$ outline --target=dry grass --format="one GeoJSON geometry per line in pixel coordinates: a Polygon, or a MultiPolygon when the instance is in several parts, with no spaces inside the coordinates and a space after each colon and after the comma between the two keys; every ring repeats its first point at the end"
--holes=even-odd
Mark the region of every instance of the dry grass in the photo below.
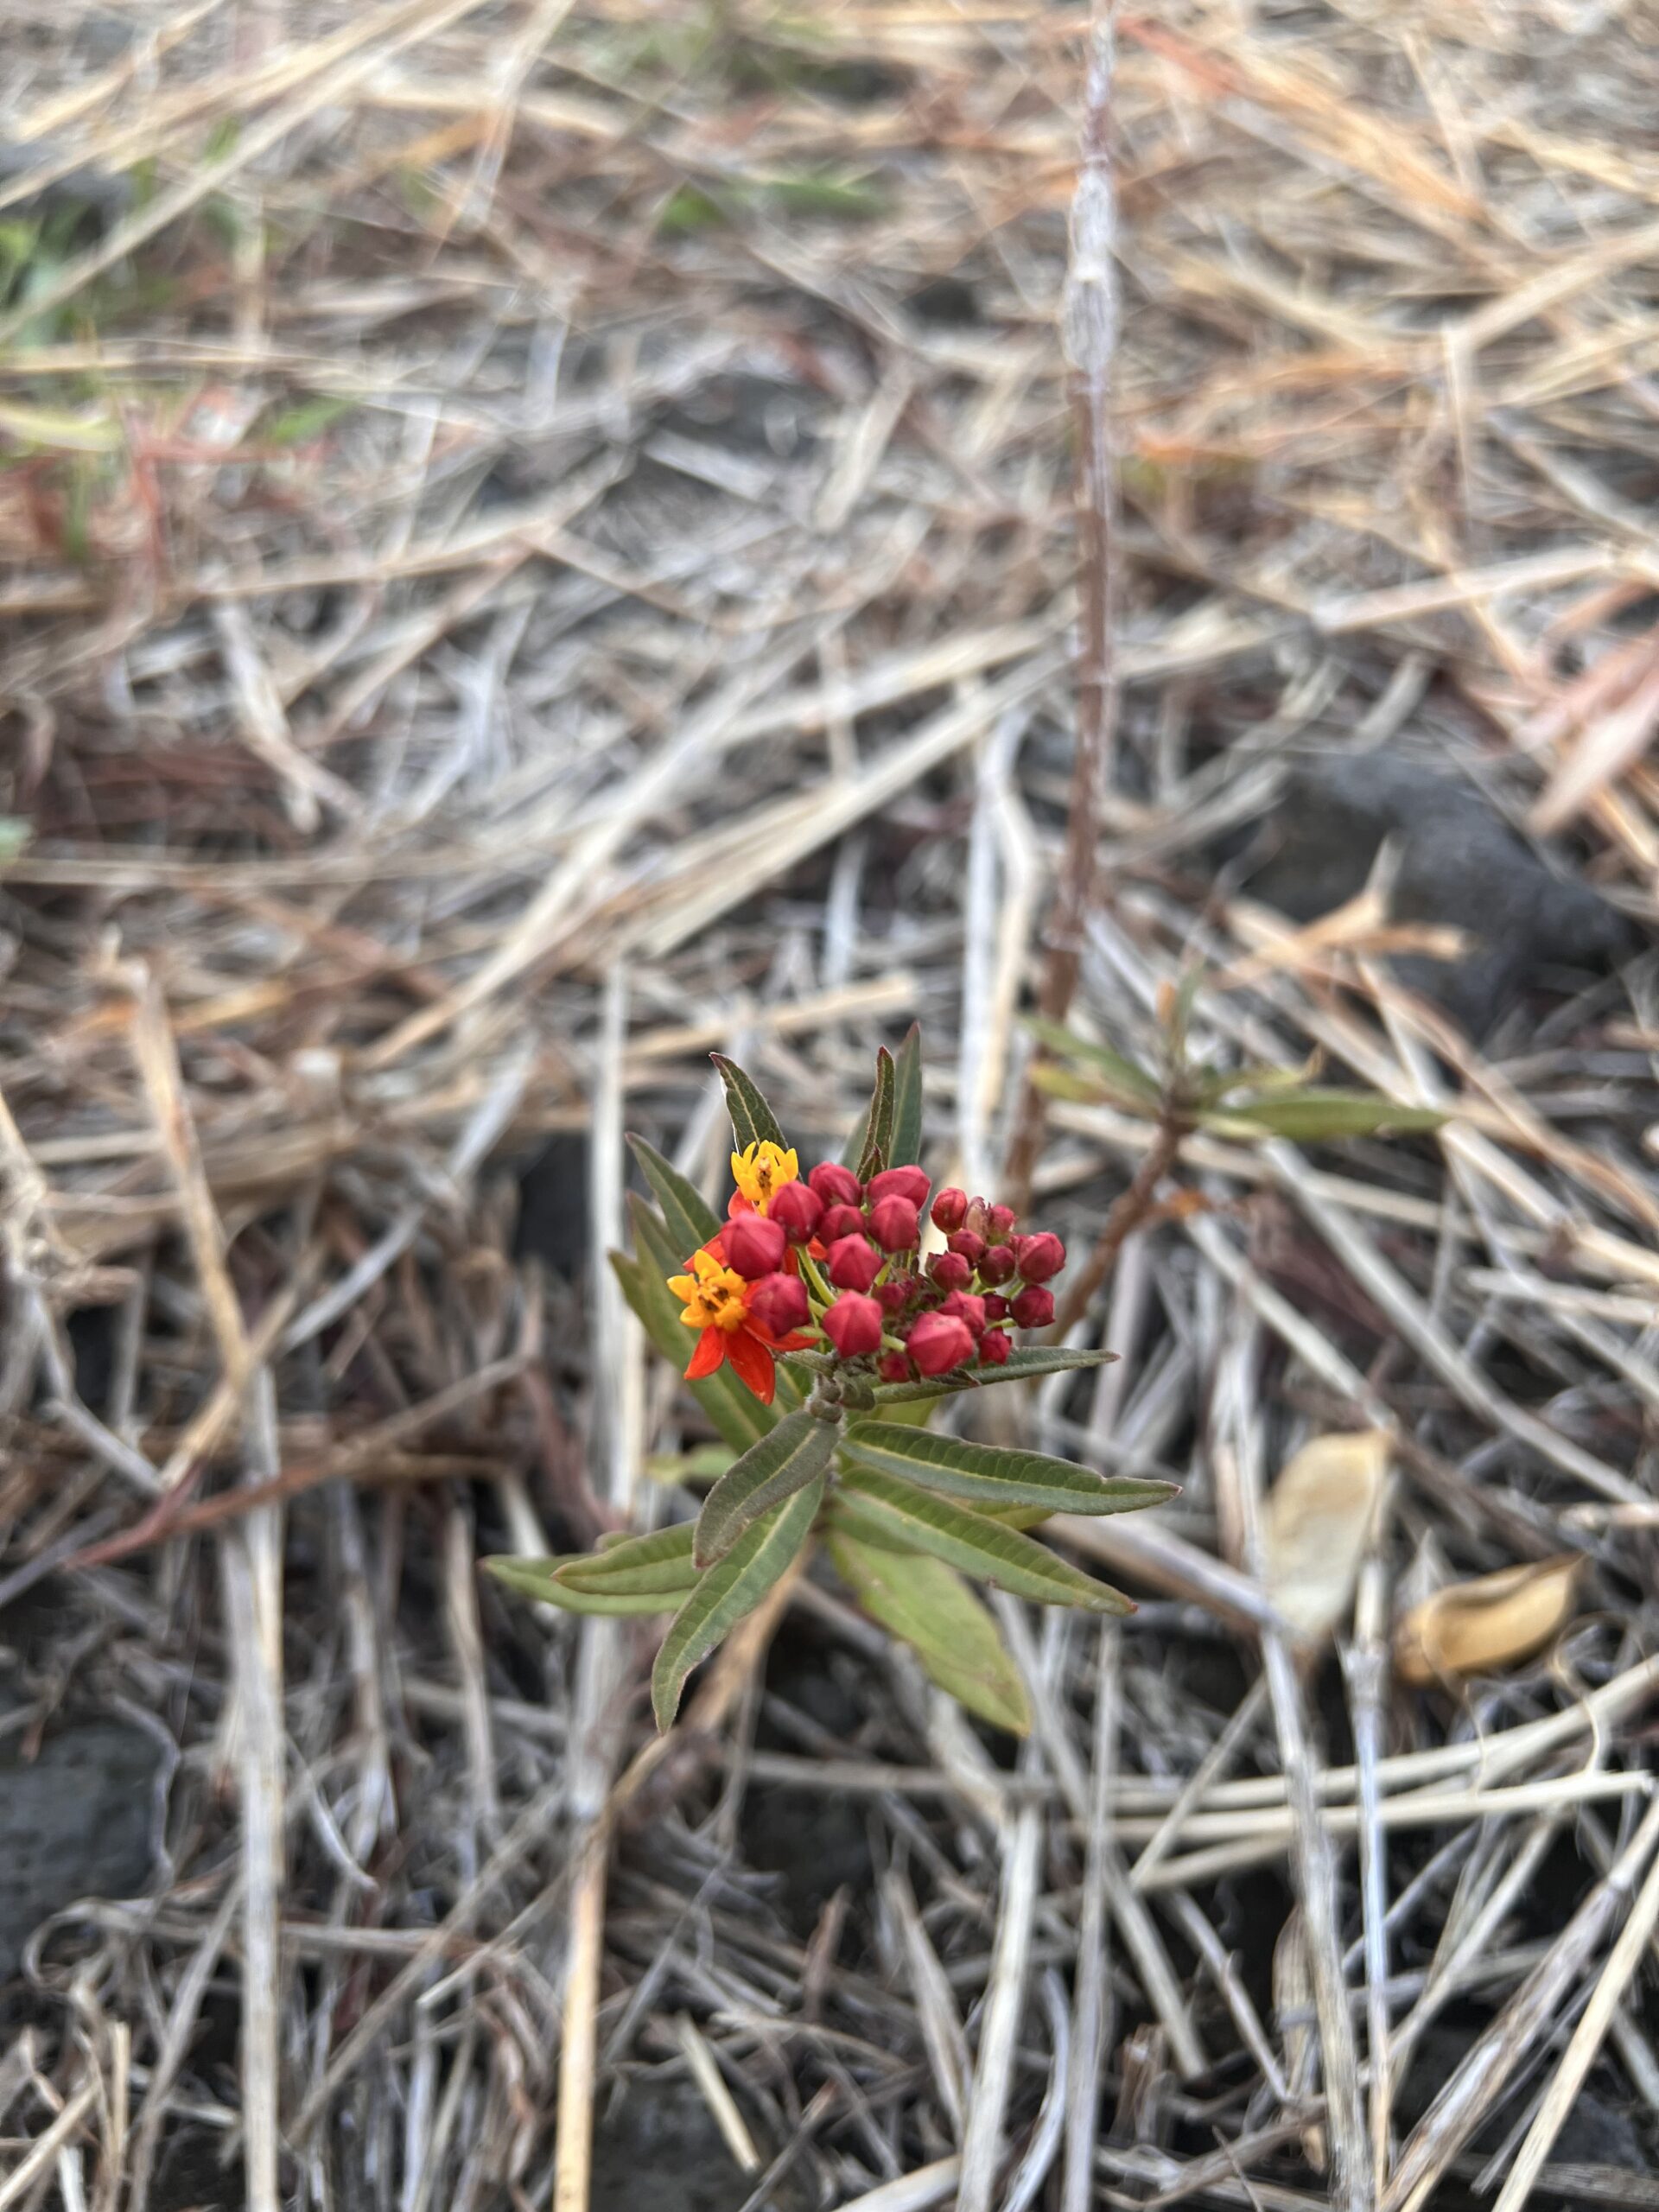
{"type": "MultiPolygon", "coordinates": [[[[1025,1074],[1017,1021],[1065,827],[1077,601],[1066,366],[1057,339],[1087,14],[1064,4],[645,8],[638,3],[132,4],[5,11],[10,180],[0,186],[0,811],[31,827],[0,888],[0,1173],[6,1199],[0,1578],[29,1728],[77,1705],[140,1708],[177,1743],[167,1877],[146,1902],[82,1909],[44,1936],[0,2086],[1,2207],[176,2205],[168,2160],[207,2147],[224,2200],[420,2211],[584,2202],[589,2104],[695,2083],[760,2205],[1344,2205],[1454,2203],[1500,2136],[1559,2197],[1649,2206],[1639,2174],[1564,2182],[1550,2150],[1581,2081],[1654,2120],[1652,1649],[1656,999],[1651,963],[1477,1052],[1353,946],[1294,943],[1204,861],[1297,753],[1398,741],[1459,765],[1645,922],[1659,862],[1655,499],[1659,45],[1637,5],[1250,9],[1205,0],[1118,19],[1118,732],[1077,1006],[1131,1040],[1196,950],[1234,977],[1198,1001],[1198,1041],[1447,1105],[1438,1142],[1302,1157],[1194,1141],[1189,1174],[1216,1207],[1129,1238],[1096,1319],[1124,1363],[1029,1408],[1031,1427],[1090,1460],[1176,1471],[1185,1494],[1153,1525],[1077,1528],[1151,1599],[1122,1631],[1008,1614],[1041,1722],[1012,1769],[826,1591],[799,1586],[770,1677],[756,1636],[705,1691],[702,1729],[640,1764],[642,1648],[505,1603],[474,1572],[481,1552],[579,1542],[630,1506],[640,1456],[696,1437],[588,1256],[617,1220],[625,1119],[712,1176],[721,1135],[702,1054],[741,1050],[808,1145],[850,1115],[873,1039],[921,1016],[934,1123],[976,1182],[993,1178],[1025,1074]],[[1255,1497],[1305,1432],[1358,1421],[1395,1434],[1401,1479],[1349,1671],[1299,1669],[1250,1562],[1255,1497]],[[1379,1626],[1400,1592],[1566,1548],[1586,1554],[1587,1613],[1548,1659],[1464,1696],[1391,1687],[1379,1626]],[[866,1873],[782,1918],[754,1871],[756,1802],[784,1789],[869,1841],[866,1873]],[[516,1173],[550,1135],[588,1131],[590,1169],[565,1178],[556,1253],[515,1243],[516,1173]]],[[[1036,1181],[1048,1213],[1087,1240],[1154,1134],[1105,1109],[1055,1107],[1036,1181]]]]}

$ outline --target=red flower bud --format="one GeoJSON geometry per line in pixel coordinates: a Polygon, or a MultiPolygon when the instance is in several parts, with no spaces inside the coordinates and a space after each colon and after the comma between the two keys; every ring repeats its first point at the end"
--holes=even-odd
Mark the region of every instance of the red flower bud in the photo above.
{"type": "Polygon", "coordinates": [[[824,1209],[821,1198],[807,1185],[798,1181],[783,1186],[772,1195],[769,1202],[767,1218],[779,1224],[792,1244],[805,1244],[817,1230],[824,1209]]]}
{"type": "Polygon", "coordinates": [[[870,1232],[883,1249],[891,1252],[903,1250],[915,1244],[920,1234],[917,1206],[906,1197],[889,1194],[880,1198],[870,1211],[870,1232]]]}
{"type": "Polygon", "coordinates": [[[931,1219],[939,1230],[947,1236],[963,1227],[968,1205],[967,1195],[957,1187],[946,1187],[935,1198],[931,1209],[931,1219]]]}
{"type": "Polygon", "coordinates": [[[880,1344],[883,1328],[882,1308],[873,1297],[846,1291],[827,1308],[823,1319],[823,1328],[842,1358],[850,1358],[876,1351],[880,1344]]]}
{"type": "Polygon", "coordinates": [[[984,1239],[972,1230],[963,1230],[950,1236],[948,1241],[950,1250],[963,1258],[971,1268],[976,1268],[987,1248],[984,1239]]]}
{"type": "Polygon", "coordinates": [[[982,1297],[953,1291],[945,1300],[939,1311],[945,1315],[958,1318],[965,1323],[972,1335],[976,1338],[983,1332],[986,1324],[985,1305],[982,1297]]]}
{"type": "Polygon", "coordinates": [[[1008,1311],[1008,1300],[995,1292],[985,1295],[984,1303],[988,1321],[998,1321],[1007,1317],[1008,1311]]]}
{"type": "Polygon", "coordinates": [[[981,1258],[978,1272],[986,1284],[999,1285],[1011,1281],[1017,1269],[1014,1251],[1007,1245],[999,1243],[990,1246],[981,1258]]]}
{"type": "Polygon", "coordinates": [[[987,1331],[981,1339],[978,1347],[978,1357],[982,1364],[997,1367],[1006,1364],[1010,1356],[1011,1347],[1009,1338],[1001,1331],[993,1329],[987,1331]]]}
{"type": "Polygon", "coordinates": [[[1066,1255],[1065,1244],[1059,1236],[1051,1232],[1041,1232],[1016,1238],[1013,1248],[1020,1274],[1027,1283],[1042,1283],[1059,1273],[1065,1265],[1066,1255]]]}
{"type": "Polygon", "coordinates": [[[914,1323],[906,1342],[910,1354],[923,1376],[938,1376],[964,1363],[974,1355],[974,1339],[966,1324],[959,1318],[942,1313],[924,1314],[914,1323]]]}
{"type": "Polygon", "coordinates": [[[832,1207],[840,1205],[859,1206],[863,1198],[862,1186],[852,1171],[837,1163],[825,1161],[811,1168],[808,1179],[810,1187],[824,1205],[832,1207]]]}
{"type": "Polygon", "coordinates": [[[827,1272],[830,1281],[839,1289],[868,1293],[882,1264],[880,1257],[863,1235],[849,1235],[836,1241],[826,1249],[827,1272]]]}
{"type": "Polygon", "coordinates": [[[908,1165],[880,1171],[872,1178],[868,1187],[868,1198],[873,1205],[891,1196],[897,1196],[906,1199],[919,1211],[926,1202],[931,1187],[931,1180],[918,1166],[908,1165]]]}
{"type": "Polygon", "coordinates": [[[780,1268],[788,1246],[784,1229],[772,1218],[752,1213],[734,1217],[726,1223],[721,1236],[727,1264],[743,1277],[753,1281],[769,1274],[780,1268]]]}
{"type": "Polygon", "coordinates": [[[929,1263],[929,1272],[933,1281],[945,1291],[965,1291],[972,1281],[974,1271],[969,1261],[954,1250],[935,1255],[929,1263]]]}
{"type": "Polygon", "coordinates": [[[987,1233],[994,1242],[1004,1242],[1009,1237],[1014,1227],[1016,1217],[1013,1210],[1005,1205],[996,1204],[988,1208],[987,1233]]]}
{"type": "Polygon", "coordinates": [[[976,1196],[969,1200],[965,1217],[964,1227],[970,1232],[983,1238],[987,1237],[989,1226],[989,1210],[986,1201],[981,1197],[976,1196]]]}
{"type": "Polygon", "coordinates": [[[805,1288],[798,1277],[778,1271],[762,1277],[753,1287],[746,1301],[748,1315],[776,1338],[782,1338],[806,1325],[810,1313],[805,1288]]]}
{"type": "Polygon", "coordinates": [[[891,1382],[901,1382],[910,1380],[912,1376],[911,1363],[903,1352],[887,1352],[877,1363],[877,1375],[881,1381],[891,1382]]]}
{"type": "Polygon", "coordinates": [[[849,1235],[861,1235],[865,1229],[864,1217],[857,1206],[836,1204],[830,1205],[821,1217],[817,1232],[819,1238],[826,1246],[849,1235]]]}
{"type": "Polygon", "coordinates": [[[1025,1330],[1047,1326],[1054,1319],[1055,1304],[1053,1294],[1047,1288],[1033,1286],[1024,1289],[1013,1300],[1010,1310],[1017,1325],[1025,1330]]]}
{"type": "Polygon", "coordinates": [[[890,1314],[900,1312],[908,1303],[916,1286],[914,1277],[898,1276],[890,1278],[878,1285],[874,1294],[886,1312],[890,1314]]]}

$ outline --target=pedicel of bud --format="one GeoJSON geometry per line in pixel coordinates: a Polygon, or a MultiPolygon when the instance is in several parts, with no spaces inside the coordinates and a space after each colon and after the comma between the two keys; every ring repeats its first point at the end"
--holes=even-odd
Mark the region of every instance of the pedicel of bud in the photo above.
{"type": "Polygon", "coordinates": [[[981,1296],[953,1291],[946,1299],[939,1310],[943,1314],[962,1319],[976,1339],[984,1332],[987,1319],[984,1300],[981,1296]]]}
{"type": "Polygon", "coordinates": [[[917,1243],[920,1231],[917,1207],[909,1198],[896,1194],[881,1197],[870,1211],[869,1231],[884,1250],[890,1252],[905,1250],[917,1243]]]}
{"type": "Polygon", "coordinates": [[[888,1382],[902,1382],[910,1379],[912,1373],[911,1362],[902,1351],[884,1353],[877,1364],[877,1375],[881,1381],[888,1382]]]}
{"type": "Polygon", "coordinates": [[[1009,1308],[1009,1302],[1006,1297],[994,1292],[986,1295],[983,1300],[988,1321],[1000,1321],[1007,1317],[1009,1308]]]}
{"type": "Polygon", "coordinates": [[[872,1206],[893,1195],[906,1199],[918,1212],[926,1203],[931,1186],[931,1179],[918,1166],[907,1165],[884,1170],[873,1176],[868,1186],[868,1198],[872,1206]]]}
{"type": "Polygon", "coordinates": [[[1020,1275],[1028,1283],[1042,1283],[1059,1273],[1065,1268],[1066,1257],[1065,1244],[1059,1236],[1051,1232],[1040,1232],[1015,1238],[1013,1248],[1020,1275]]]}
{"type": "Polygon", "coordinates": [[[1055,1313],[1055,1301],[1052,1293],[1045,1287],[1032,1286],[1022,1290],[1012,1301],[1010,1311],[1015,1324],[1022,1329],[1033,1329],[1046,1326],[1052,1322],[1055,1313]]]}
{"type": "Polygon", "coordinates": [[[844,1292],[825,1310],[822,1327],[842,1358],[852,1358],[876,1351],[880,1347],[884,1319],[881,1306],[874,1298],[853,1292],[844,1292]]]}
{"type": "Polygon", "coordinates": [[[978,1347],[978,1356],[982,1365],[1000,1366],[1007,1363],[1011,1351],[1010,1340],[1007,1334],[999,1330],[990,1329],[981,1338],[978,1347]]]}
{"type": "Polygon", "coordinates": [[[1016,1218],[1014,1210],[1003,1204],[995,1204],[989,1207],[988,1234],[995,1242],[1003,1242],[1008,1239],[1014,1230],[1016,1218]]]}
{"type": "Polygon", "coordinates": [[[966,1193],[953,1186],[942,1190],[934,1199],[931,1211],[933,1224],[947,1237],[963,1226],[968,1207],[966,1193]]]}
{"type": "Polygon", "coordinates": [[[747,1302],[747,1313],[775,1337],[781,1338],[805,1326],[810,1319],[810,1307],[806,1291],[799,1278],[779,1271],[761,1277],[749,1294],[747,1302]]]}
{"type": "Polygon", "coordinates": [[[949,1249],[966,1261],[971,1268],[976,1268],[987,1248],[984,1238],[973,1230],[965,1229],[951,1235],[948,1241],[949,1249]]]}
{"type": "Polygon", "coordinates": [[[965,1322],[958,1317],[940,1313],[922,1315],[914,1324],[906,1340],[910,1356],[923,1376],[942,1376],[971,1358],[974,1351],[974,1338],[965,1322]]]}
{"type": "Polygon", "coordinates": [[[990,1246],[981,1258],[978,1273],[987,1284],[999,1285],[1010,1281],[1017,1270],[1014,1251],[1007,1245],[1000,1243],[990,1246]]]}
{"type": "Polygon", "coordinates": [[[862,1186],[855,1174],[838,1163],[825,1161],[811,1168],[808,1179],[810,1187],[825,1206],[848,1205],[856,1207],[861,1204],[863,1194],[862,1186]]]}
{"type": "Polygon", "coordinates": [[[791,1243],[805,1244],[817,1231],[824,1210],[823,1201],[810,1186],[797,1180],[775,1192],[769,1203],[767,1218],[781,1226],[791,1243]]]}
{"type": "Polygon", "coordinates": [[[974,1271],[968,1259],[955,1251],[947,1251],[934,1255],[929,1263],[929,1272],[933,1281],[946,1292],[965,1291],[972,1281],[974,1271]]]}
{"type": "Polygon", "coordinates": [[[772,1217],[745,1213],[728,1219],[721,1235],[727,1264],[747,1280],[757,1280],[780,1269],[788,1245],[785,1230],[772,1217]]]}
{"type": "Polygon", "coordinates": [[[850,1235],[842,1237],[826,1248],[826,1268],[830,1282],[839,1289],[863,1293],[869,1292],[882,1265],[881,1258],[863,1235],[850,1235]]]}
{"type": "Polygon", "coordinates": [[[891,1315],[901,1312],[908,1303],[916,1286],[914,1277],[899,1276],[887,1279],[877,1286],[874,1293],[885,1312],[891,1315]]]}
{"type": "Polygon", "coordinates": [[[862,1235],[866,1224],[858,1206],[836,1203],[830,1206],[822,1217],[817,1231],[820,1239],[826,1246],[849,1235],[862,1235]]]}

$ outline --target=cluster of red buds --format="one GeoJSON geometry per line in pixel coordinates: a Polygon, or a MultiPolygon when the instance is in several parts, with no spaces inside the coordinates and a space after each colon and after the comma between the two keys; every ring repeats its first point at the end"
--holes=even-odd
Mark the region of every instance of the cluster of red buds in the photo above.
{"type": "Polygon", "coordinates": [[[673,1281],[689,1325],[703,1332],[689,1372],[705,1372],[728,1357],[748,1382],[766,1353],[829,1346],[840,1362],[873,1360],[877,1378],[892,1382],[942,1376],[972,1364],[991,1369],[1007,1364],[1014,1329],[1041,1329],[1054,1319],[1054,1298],[1046,1286],[1065,1264],[1065,1245],[1053,1233],[1018,1235],[1012,1210],[949,1187],[933,1198],[930,1217],[946,1244],[924,1261],[921,1249],[931,1181],[914,1165],[880,1169],[865,1181],[843,1165],[823,1161],[799,1180],[794,1154],[760,1144],[733,1158],[738,1189],[720,1235],[692,1259],[693,1274],[673,1281]]]}

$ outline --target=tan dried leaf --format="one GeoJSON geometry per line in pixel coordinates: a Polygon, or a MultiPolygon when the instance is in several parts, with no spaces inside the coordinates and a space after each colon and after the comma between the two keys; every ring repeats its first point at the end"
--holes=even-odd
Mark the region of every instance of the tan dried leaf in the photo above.
{"type": "Polygon", "coordinates": [[[1264,1576],[1268,1595],[1303,1640],[1313,1642],[1326,1638],[1344,1618],[1351,1603],[1358,1571],[1373,1534],[1389,1466],[1389,1440],[1384,1431],[1330,1433],[1310,1440],[1284,1467],[1267,1501],[1263,1531],[1264,1576]]]}
{"type": "Polygon", "coordinates": [[[1395,1666],[1400,1679],[1421,1687],[1443,1679],[1497,1671],[1530,1657],[1544,1647],[1572,1616],[1576,1607],[1578,1579],[1583,1562],[1579,1554],[1561,1554],[1449,1586],[1413,1608],[1400,1622],[1395,1635],[1395,1666]]]}
{"type": "MultiPolygon", "coordinates": [[[[1297,2094],[1313,2094],[1318,2089],[1319,2050],[1313,2024],[1314,2001],[1313,1980],[1301,1907],[1294,1904],[1276,1940],[1272,1963],[1272,1983],[1274,2009],[1281,2025],[1287,2075],[1297,2094]]],[[[1324,2129],[1315,2121],[1302,2133],[1304,2155],[1315,2171],[1324,2174],[1327,2165],[1327,2149],[1324,2129]]]]}

